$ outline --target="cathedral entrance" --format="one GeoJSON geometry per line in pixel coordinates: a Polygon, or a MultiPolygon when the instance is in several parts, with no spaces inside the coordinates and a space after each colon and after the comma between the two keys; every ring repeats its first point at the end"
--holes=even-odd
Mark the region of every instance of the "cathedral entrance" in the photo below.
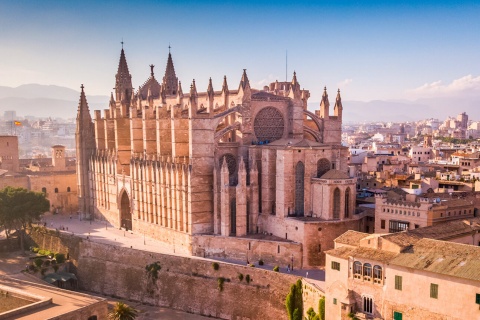
{"type": "Polygon", "coordinates": [[[126,230],[132,230],[132,217],[129,198],[127,192],[123,191],[121,198],[120,206],[121,226],[122,227],[126,228],[126,230]]]}
{"type": "Polygon", "coordinates": [[[304,174],[305,170],[304,165],[302,162],[298,162],[296,166],[295,175],[295,215],[301,217],[305,216],[304,215],[304,174]]]}

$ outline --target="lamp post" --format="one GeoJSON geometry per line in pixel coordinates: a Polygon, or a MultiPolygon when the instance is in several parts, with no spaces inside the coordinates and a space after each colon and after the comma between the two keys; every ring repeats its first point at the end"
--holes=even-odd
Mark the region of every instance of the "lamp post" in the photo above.
{"type": "Polygon", "coordinates": [[[144,245],[146,245],[145,232],[146,231],[143,232],[144,238],[144,245]]]}
{"type": "Polygon", "coordinates": [[[291,269],[293,272],[293,265],[294,259],[293,254],[292,252],[291,261],[291,269]]]}

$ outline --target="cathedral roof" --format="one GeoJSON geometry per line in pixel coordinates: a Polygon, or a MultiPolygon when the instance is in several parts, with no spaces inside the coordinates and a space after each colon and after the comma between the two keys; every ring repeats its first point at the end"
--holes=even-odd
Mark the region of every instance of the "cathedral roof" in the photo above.
{"type": "Polygon", "coordinates": [[[161,86],[154,76],[153,67],[155,66],[151,65],[151,75],[139,89],[139,92],[138,92],[143,100],[147,99],[149,90],[150,90],[150,95],[151,93],[153,99],[154,97],[155,99],[160,97],[161,86]]]}
{"type": "Polygon", "coordinates": [[[345,173],[341,171],[334,169],[332,169],[328,171],[319,178],[323,179],[349,179],[350,177],[345,173]]]}
{"type": "Polygon", "coordinates": [[[268,92],[262,91],[258,91],[260,92],[254,93],[252,95],[252,99],[258,100],[273,101],[281,101],[288,100],[288,98],[280,96],[268,92]]]}

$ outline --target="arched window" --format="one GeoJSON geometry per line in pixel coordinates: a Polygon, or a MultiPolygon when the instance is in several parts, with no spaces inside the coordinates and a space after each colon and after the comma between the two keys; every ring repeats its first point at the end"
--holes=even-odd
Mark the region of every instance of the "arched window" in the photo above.
{"type": "Polygon", "coordinates": [[[358,261],[355,261],[353,265],[354,277],[355,278],[361,279],[362,273],[362,263],[358,261]]]}
{"type": "Polygon", "coordinates": [[[47,192],[46,187],[42,187],[42,193],[46,193],[47,192]]]}
{"type": "Polygon", "coordinates": [[[67,187],[67,192],[70,192],[71,190],[71,188],[69,187],[67,187]]]}
{"type": "Polygon", "coordinates": [[[55,188],[54,191],[56,193],[58,193],[58,188],[55,188]]]}
{"type": "Polygon", "coordinates": [[[364,279],[366,280],[370,280],[372,276],[372,268],[371,264],[367,263],[365,263],[363,267],[363,271],[364,279]]]}
{"type": "Polygon", "coordinates": [[[339,188],[335,188],[333,196],[333,219],[340,219],[340,192],[339,188]]]}
{"type": "Polygon", "coordinates": [[[349,217],[350,209],[350,188],[348,187],[345,192],[345,211],[344,215],[346,219],[347,218],[349,217]]]}
{"type": "Polygon", "coordinates": [[[331,166],[331,164],[329,160],[325,158],[323,158],[317,161],[317,177],[319,178],[328,171],[330,170],[331,166]]]}
{"type": "Polygon", "coordinates": [[[296,216],[304,216],[304,177],[305,169],[304,164],[300,161],[299,161],[296,166],[295,173],[295,212],[296,216]]]}
{"type": "Polygon", "coordinates": [[[230,231],[231,235],[236,235],[236,199],[233,199],[230,204],[230,219],[231,229],[230,231]]]}
{"type": "Polygon", "coordinates": [[[373,273],[374,283],[382,283],[383,276],[382,275],[382,268],[380,266],[376,265],[375,265],[373,269],[373,273]]]}

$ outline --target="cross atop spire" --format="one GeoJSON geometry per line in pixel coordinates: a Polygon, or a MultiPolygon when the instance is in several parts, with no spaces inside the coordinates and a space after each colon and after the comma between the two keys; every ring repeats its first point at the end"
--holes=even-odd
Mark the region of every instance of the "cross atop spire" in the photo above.
{"type": "Polygon", "coordinates": [[[151,73],[152,78],[154,75],[154,65],[152,64],[150,65],[151,73]]]}
{"type": "Polygon", "coordinates": [[[122,50],[123,48],[123,43],[124,45],[123,37],[121,42],[122,50]]]}

